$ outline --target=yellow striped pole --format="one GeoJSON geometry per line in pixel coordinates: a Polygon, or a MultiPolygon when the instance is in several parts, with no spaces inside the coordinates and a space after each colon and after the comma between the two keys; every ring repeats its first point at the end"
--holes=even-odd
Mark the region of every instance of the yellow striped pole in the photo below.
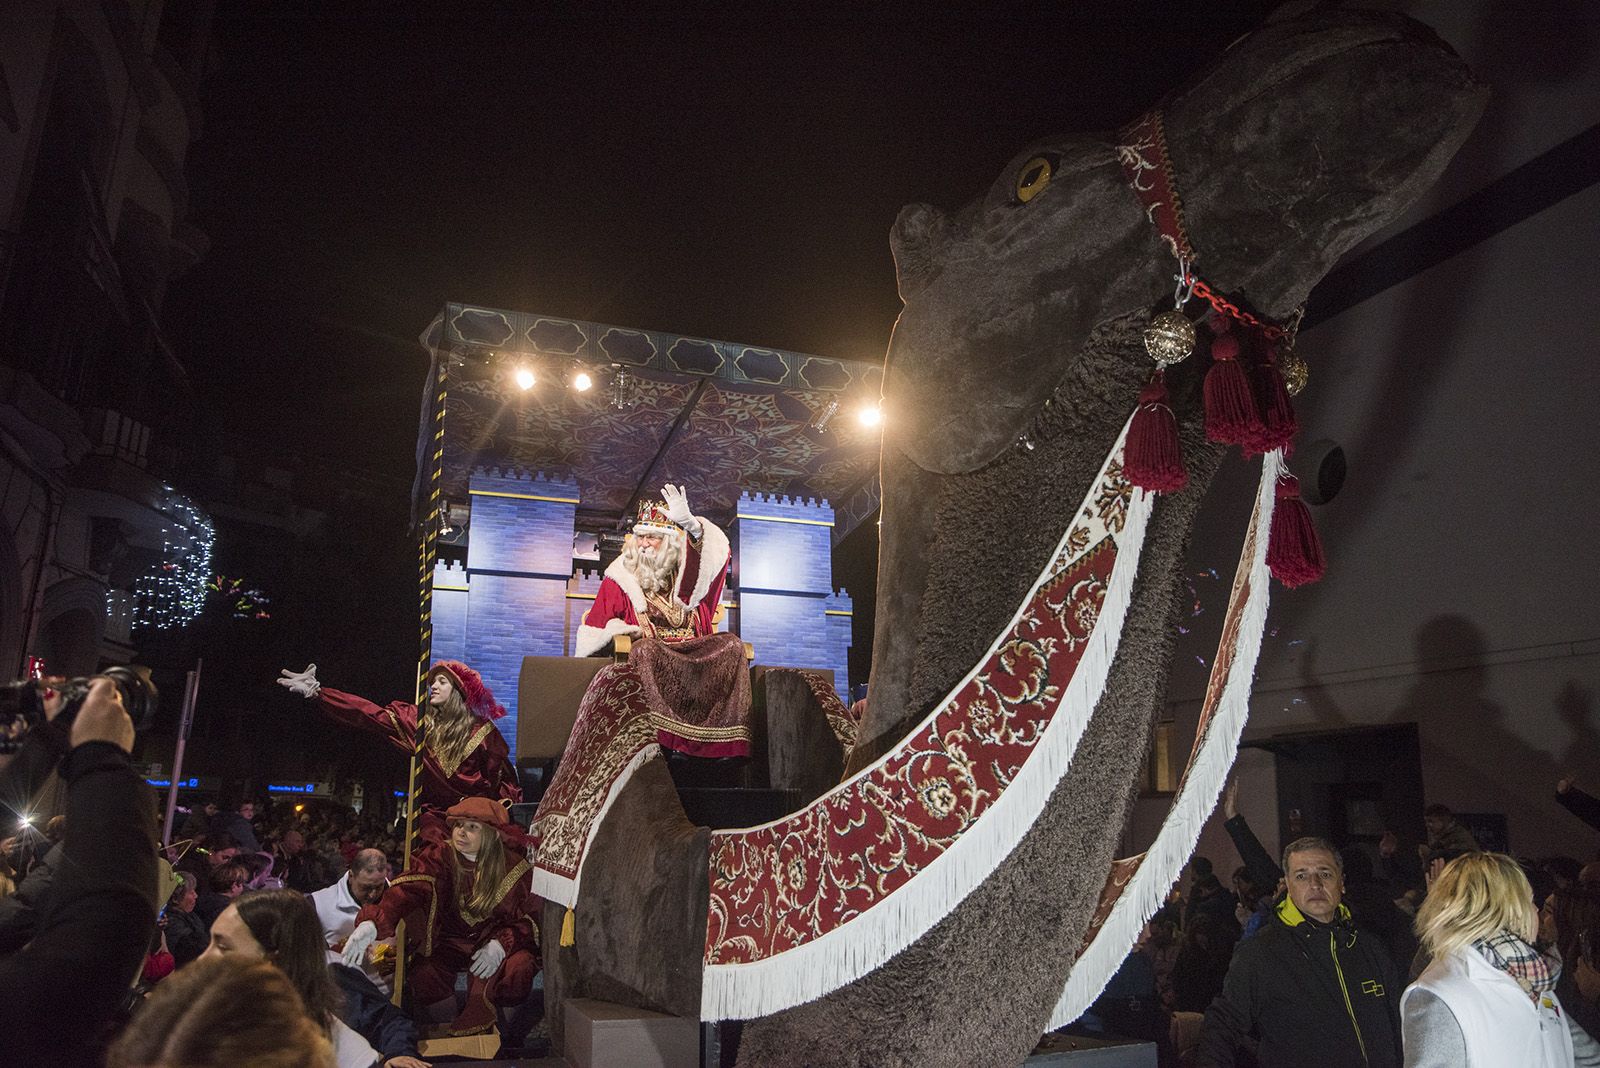
{"type": "MultiPolygon", "coordinates": [[[[419,652],[415,683],[417,726],[409,762],[403,858],[403,869],[410,867],[416,826],[418,783],[426,733],[427,675],[431,662],[431,615],[434,573],[437,554],[437,540],[443,503],[441,499],[448,356],[442,355],[436,358],[435,394],[428,459],[427,489],[428,497],[419,534],[419,652]]],[[[403,919],[396,927],[396,961],[392,997],[394,1004],[400,1005],[404,986],[406,933],[403,919]]]]}

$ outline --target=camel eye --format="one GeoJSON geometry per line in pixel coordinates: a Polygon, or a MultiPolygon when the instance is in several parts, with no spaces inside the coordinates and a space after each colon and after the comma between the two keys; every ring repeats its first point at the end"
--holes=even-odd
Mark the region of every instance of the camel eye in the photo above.
{"type": "Polygon", "coordinates": [[[1054,165],[1049,157],[1037,156],[1027,161],[1018,172],[1015,189],[1015,196],[1020,203],[1026,203],[1030,201],[1048,185],[1053,175],[1054,165]]]}

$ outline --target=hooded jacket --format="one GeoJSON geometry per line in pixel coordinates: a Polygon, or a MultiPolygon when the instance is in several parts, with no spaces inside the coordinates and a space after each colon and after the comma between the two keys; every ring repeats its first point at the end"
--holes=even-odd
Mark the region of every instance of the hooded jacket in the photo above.
{"type": "Polygon", "coordinates": [[[1355,927],[1343,904],[1331,925],[1304,916],[1287,897],[1254,938],[1239,942],[1220,995],[1206,1012],[1197,1062],[1203,1068],[1233,1068],[1241,1047],[1255,1045],[1260,1068],[1401,1068],[1402,1058],[1398,1004],[1404,983],[1379,939],[1355,927]]]}

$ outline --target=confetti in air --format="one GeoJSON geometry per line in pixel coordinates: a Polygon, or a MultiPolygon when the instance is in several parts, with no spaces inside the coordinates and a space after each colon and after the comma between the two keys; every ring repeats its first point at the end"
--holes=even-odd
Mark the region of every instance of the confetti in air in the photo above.
{"type": "Polygon", "coordinates": [[[266,609],[266,605],[270,604],[270,598],[259,588],[246,586],[243,579],[218,574],[207,584],[207,588],[222,604],[226,605],[235,620],[264,620],[272,618],[266,609]]]}

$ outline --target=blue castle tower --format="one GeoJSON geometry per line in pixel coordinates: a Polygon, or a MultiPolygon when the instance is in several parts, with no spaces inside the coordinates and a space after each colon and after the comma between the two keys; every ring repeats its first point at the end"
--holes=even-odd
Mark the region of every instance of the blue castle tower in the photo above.
{"type": "Polygon", "coordinates": [[[460,659],[477,669],[509,714],[497,724],[515,749],[517,688],[524,655],[563,655],[567,584],[572,572],[572,544],[579,491],[571,477],[496,469],[477,469],[470,478],[470,534],[465,568],[437,566],[434,584],[434,659],[460,659]]]}
{"type": "Polygon", "coordinates": [[[833,670],[836,690],[842,695],[849,694],[848,655],[851,642],[851,600],[847,593],[832,587],[831,539],[835,513],[828,501],[745,492],[739,498],[733,539],[738,593],[737,632],[756,649],[757,662],[833,670]]]}

